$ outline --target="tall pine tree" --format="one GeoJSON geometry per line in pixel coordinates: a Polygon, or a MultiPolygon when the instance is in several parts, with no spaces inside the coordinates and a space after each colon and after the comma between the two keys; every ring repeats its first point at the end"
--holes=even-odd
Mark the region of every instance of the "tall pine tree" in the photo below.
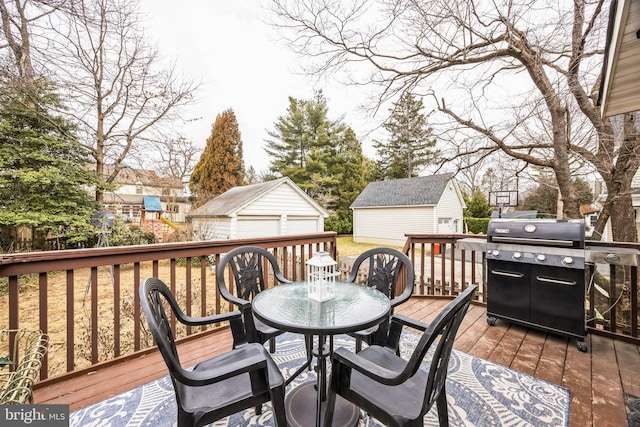
{"type": "Polygon", "coordinates": [[[51,113],[53,107],[59,109],[63,107],[49,83],[36,80],[33,85],[15,85],[8,79],[0,82],[0,197],[2,208],[0,212],[0,224],[4,232],[5,243],[11,239],[18,227],[27,227],[35,231],[36,247],[42,249],[41,243],[48,232],[64,229],[76,233],[90,228],[90,216],[97,208],[87,189],[98,185],[98,177],[89,165],[90,159],[88,152],[82,148],[73,135],[73,128],[64,119],[51,113]]]}
{"type": "Polygon", "coordinates": [[[384,178],[398,179],[417,176],[423,167],[435,161],[438,152],[434,149],[437,140],[431,138],[432,129],[428,127],[425,115],[423,113],[423,103],[421,99],[417,99],[409,93],[404,93],[392,108],[390,118],[382,125],[390,135],[389,140],[385,142],[376,141],[374,144],[379,158],[379,166],[384,178]]]}
{"type": "Polygon", "coordinates": [[[244,167],[242,143],[241,135],[235,114],[231,108],[217,116],[210,135],[207,139],[205,148],[191,175],[189,187],[191,191],[195,196],[194,206],[199,206],[214,197],[219,195],[236,186],[243,185],[244,177],[244,167]]]}
{"type": "Polygon", "coordinates": [[[271,159],[271,172],[276,176],[288,176],[311,197],[332,213],[332,218],[326,222],[329,228],[338,231],[345,229],[341,226],[337,230],[338,224],[346,223],[346,231],[351,229],[351,218],[349,208],[355,196],[365,187],[362,150],[354,132],[340,121],[332,121],[328,119],[328,107],[322,91],[317,91],[312,100],[299,100],[290,97],[287,114],[278,118],[274,130],[269,132],[270,140],[266,141],[266,151],[271,159]]]}

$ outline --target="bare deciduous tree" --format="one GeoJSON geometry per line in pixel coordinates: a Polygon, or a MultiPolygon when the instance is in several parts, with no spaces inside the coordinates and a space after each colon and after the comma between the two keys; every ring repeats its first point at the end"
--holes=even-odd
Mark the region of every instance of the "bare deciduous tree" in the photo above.
{"type": "Polygon", "coordinates": [[[625,114],[616,128],[611,120],[601,118],[592,93],[599,85],[607,18],[605,0],[577,0],[570,2],[531,0],[482,1],[478,0],[387,1],[383,0],[272,0],[271,5],[276,17],[275,23],[293,48],[314,61],[308,72],[326,75],[338,71],[348,76],[348,83],[379,86],[374,109],[408,91],[431,96],[446,129],[440,129],[440,135],[475,135],[480,144],[473,147],[472,152],[488,154],[497,149],[528,164],[553,170],[560,188],[566,216],[579,218],[579,201],[571,182],[577,168],[587,166],[602,177],[609,194],[595,229],[602,231],[610,217],[614,240],[637,241],[630,190],[632,180],[640,164],[640,134],[634,114],[625,114]]]}
{"type": "MultiPolygon", "coordinates": [[[[53,46],[57,56],[51,59],[57,76],[63,84],[71,111],[79,127],[81,141],[91,152],[95,160],[97,173],[108,183],[112,182],[128,156],[145,151],[147,156],[159,153],[155,145],[146,143],[152,129],[176,118],[179,108],[191,102],[197,84],[181,80],[172,65],[164,68],[157,50],[145,42],[138,18],[137,3],[117,0],[83,0],[73,4],[62,25],[51,25],[57,31],[53,46]]],[[[102,192],[99,188],[96,192],[96,201],[102,202],[102,192]]]]}
{"type": "MultiPolygon", "coordinates": [[[[66,110],[60,112],[68,116],[77,124],[76,134],[68,137],[77,138],[92,154],[98,175],[107,183],[112,183],[126,159],[144,154],[146,158],[159,154],[153,131],[175,119],[180,108],[190,102],[199,84],[181,79],[173,65],[164,63],[156,48],[146,43],[138,14],[138,2],[122,0],[0,0],[0,17],[2,21],[0,52],[11,52],[9,60],[23,84],[31,84],[37,76],[45,75],[56,84],[63,96],[66,110]]],[[[102,188],[97,188],[96,200],[102,203],[102,188]]]]}

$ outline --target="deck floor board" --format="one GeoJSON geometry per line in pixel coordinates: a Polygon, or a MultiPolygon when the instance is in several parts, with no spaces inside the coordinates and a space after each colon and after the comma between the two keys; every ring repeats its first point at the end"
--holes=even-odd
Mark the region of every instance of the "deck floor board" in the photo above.
{"type": "MultiPolygon", "coordinates": [[[[569,389],[571,396],[569,426],[580,426],[627,425],[623,396],[625,392],[636,396],[640,395],[640,377],[636,374],[640,368],[640,347],[636,345],[593,334],[587,335],[588,352],[580,352],[575,345],[575,340],[557,336],[500,321],[494,326],[487,325],[485,306],[472,304],[461,326],[454,345],[456,349],[481,358],[492,361],[569,389]]],[[[166,375],[166,367],[157,351],[138,357],[131,357],[125,361],[98,367],[91,372],[66,379],[52,378],[36,385],[34,396],[36,403],[49,403],[68,404],[73,411],[134,388],[166,375]]],[[[180,350],[184,366],[192,365],[205,358],[228,351],[232,343],[229,330],[220,330],[182,344],[180,350]]],[[[396,312],[427,322],[431,321],[449,300],[441,298],[413,297],[409,302],[396,308],[396,312]]]]}

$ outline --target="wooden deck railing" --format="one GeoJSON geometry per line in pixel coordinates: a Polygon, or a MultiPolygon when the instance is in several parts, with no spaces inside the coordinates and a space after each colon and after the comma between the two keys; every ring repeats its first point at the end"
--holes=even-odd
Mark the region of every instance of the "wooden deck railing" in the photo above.
{"type": "MultiPolygon", "coordinates": [[[[293,280],[303,279],[306,273],[304,262],[318,250],[328,251],[336,258],[336,232],[245,239],[148,245],[8,254],[0,255],[0,288],[5,287],[5,291],[0,293],[0,329],[40,329],[50,336],[50,347],[41,369],[40,380],[90,367],[104,361],[121,357],[153,345],[150,336],[145,333],[146,324],[141,318],[138,290],[139,284],[147,277],[158,277],[166,282],[186,309],[187,313],[202,316],[229,311],[229,307],[221,298],[217,288],[213,268],[223,254],[238,246],[254,245],[272,249],[280,264],[284,275],[293,280]]],[[[198,331],[179,331],[185,336],[198,331]]]]}
{"type": "MultiPolygon", "coordinates": [[[[479,283],[478,300],[486,303],[487,294],[484,252],[466,251],[457,247],[457,241],[463,238],[486,238],[482,235],[474,235],[406,234],[407,239],[403,251],[412,259],[416,272],[416,282],[415,293],[429,295],[456,295],[471,283],[479,283]]],[[[587,266],[585,273],[587,320],[587,331],[640,344],[638,327],[638,266],[619,266],[599,263],[587,266]]],[[[640,244],[612,243],[589,241],[588,245],[591,249],[611,247],[618,248],[640,249],[640,244]]]]}
{"type": "MultiPolygon", "coordinates": [[[[168,284],[188,313],[198,316],[224,312],[230,308],[217,291],[214,267],[222,255],[236,247],[250,244],[272,249],[277,257],[284,275],[293,281],[305,278],[305,261],[319,250],[327,250],[337,259],[336,233],[328,233],[216,241],[162,244],[0,255],[0,329],[34,328],[44,330],[50,337],[50,347],[41,370],[41,380],[86,372],[96,365],[136,354],[153,345],[140,311],[138,287],[143,279],[151,276],[160,278],[168,284]]],[[[462,235],[412,234],[407,236],[404,251],[413,261],[416,272],[415,295],[455,295],[471,283],[479,283],[478,302],[486,303],[487,291],[483,252],[464,251],[457,247],[458,239],[479,236],[462,235]]],[[[637,267],[613,267],[605,264],[587,268],[588,331],[638,343],[638,280],[637,267]],[[598,283],[589,281],[595,269],[598,273],[598,283]]],[[[179,331],[178,338],[197,333],[198,329],[179,331]]],[[[639,249],[640,245],[623,245],[639,249]]],[[[612,245],[604,243],[592,243],[601,246],[612,245]]]]}

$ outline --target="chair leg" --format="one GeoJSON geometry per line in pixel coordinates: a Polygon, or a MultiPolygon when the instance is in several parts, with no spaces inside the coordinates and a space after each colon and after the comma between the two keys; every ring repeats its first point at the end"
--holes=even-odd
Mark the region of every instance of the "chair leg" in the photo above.
{"type": "Polygon", "coordinates": [[[272,405],[273,415],[276,427],[287,427],[287,423],[285,410],[284,399],[285,391],[284,386],[272,388],[270,391],[271,403],[272,405]]]}
{"type": "Polygon", "coordinates": [[[269,353],[274,353],[276,348],[276,341],[275,337],[269,339],[269,353]]]}
{"type": "Polygon", "coordinates": [[[262,413],[262,405],[260,404],[255,407],[255,414],[257,415],[261,415],[262,413]]]}
{"type": "Polygon", "coordinates": [[[439,423],[440,427],[449,427],[448,412],[447,395],[444,385],[438,397],[436,403],[438,413],[439,423]]]}
{"type": "Polygon", "coordinates": [[[358,353],[361,351],[362,347],[362,340],[360,338],[356,338],[356,343],[355,352],[358,353]]]}

